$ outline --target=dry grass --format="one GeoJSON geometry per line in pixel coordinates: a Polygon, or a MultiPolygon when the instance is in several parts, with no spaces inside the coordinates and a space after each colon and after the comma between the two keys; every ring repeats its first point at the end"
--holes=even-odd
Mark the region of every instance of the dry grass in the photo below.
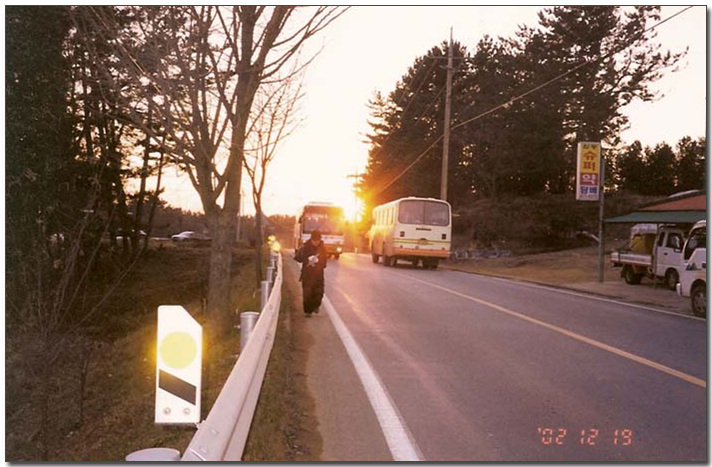
{"type": "MultiPolygon", "coordinates": [[[[158,426],[153,423],[154,408],[156,308],[160,304],[182,304],[201,322],[205,321],[201,311],[201,299],[205,291],[209,251],[205,248],[171,248],[156,251],[129,277],[116,293],[100,322],[94,323],[92,350],[84,400],[84,422],[79,419],[76,404],[79,394],[75,374],[76,362],[64,360],[54,372],[67,378],[57,378],[56,396],[51,398],[53,419],[48,457],[52,461],[121,461],[132,451],[153,447],[172,447],[183,451],[194,434],[195,428],[158,426]]],[[[23,345],[18,336],[8,335],[8,340],[13,343],[6,357],[6,404],[8,408],[6,419],[6,461],[36,461],[42,457],[38,449],[38,413],[31,388],[26,387],[25,368],[22,364],[23,345]]],[[[227,375],[234,365],[239,346],[239,336],[237,330],[225,333],[219,342],[206,343],[210,365],[204,366],[204,382],[210,386],[203,389],[203,417],[207,414],[227,375]]],[[[244,309],[257,306],[258,298],[253,294],[254,276],[251,251],[236,251],[234,257],[234,308],[244,309]]]]}
{"type": "Polygon", "coordinates": [[[318,429],[314,405],[306,385],[306,360],[310,343],[308,334],[302,329],[305,324],[300,315],[298,299],[295,295],[296,287],[292,275],[287,274],[285,278],[277,334],[252,426],[243,457],[243,461],[265,461],[278,462],[285,461],[310,462],[317,461],[321,452],[321,440],[318,429]]]}
{"type": "MultiPolygon", "coordinates": [[[[562,285],[584,282],[596,281],[598,277],[598,252],[597,247],[587,247],[548,253],[506,257],[502,258],[491,258],[442,263],[442,268],[511,278],[528,280],[535,282],[562,285]]],[[[604,276],[606,281],[619,281],[619,270],[612,268],[607,254],[604,258],[604,276]]]]}

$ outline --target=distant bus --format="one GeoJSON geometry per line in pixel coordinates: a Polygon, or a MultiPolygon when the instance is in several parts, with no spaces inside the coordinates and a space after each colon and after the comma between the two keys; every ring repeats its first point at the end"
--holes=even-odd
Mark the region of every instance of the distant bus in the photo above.
{"type": "Polygon", "coordinates": [[[450,256],[452,220],[451,207],[446,201],[430,198],[407,197],[399,199],[376,207],[373,211],[373,224],[368,235],[370,242],[373,263],[377,263],[382,256],[385,266],[395,266],[398,260],[410,261],[416,267],[421,260],[425,269],[437,269],[439,261],[450,256]]]}
{"type": "Polygon", "coordinates": [[[295,249],[299,247],[310,238],[311,232],[318,229],[321,233],[327,254],[338,260],[343,251],[344,239],[344,215],[343,208],[326,202],[309,202],[300,209],[297,215],[294,232],[295,242],[295,249]]]}

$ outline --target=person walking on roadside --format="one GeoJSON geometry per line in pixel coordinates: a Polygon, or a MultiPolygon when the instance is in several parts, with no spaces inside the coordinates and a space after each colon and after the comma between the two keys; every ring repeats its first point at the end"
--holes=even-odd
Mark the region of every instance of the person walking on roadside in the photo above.
{"type": "Polygon", "coordinates": [[[311,317],[312,313],[318,313],[324,293],[324,269],[326,268],[327,256],[325,248],[321,238],[321,233],[318,229],[311,232],[311,238],[306,242],[296,251],[294,259],[302,264],[300,279],[302,283],[303,299],[303,308],[307,317],[311,317]]]}

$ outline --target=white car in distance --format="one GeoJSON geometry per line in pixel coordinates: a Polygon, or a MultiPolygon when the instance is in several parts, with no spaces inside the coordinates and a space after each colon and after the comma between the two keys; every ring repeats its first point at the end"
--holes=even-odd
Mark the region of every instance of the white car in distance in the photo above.
{"type": "Polygon", "coordinates": [[[212,241],[209,236],[192,231],[185,231],[178,234],[172,236],[171,239],[174,242],[179,242],[204,243],[212,241]]]}

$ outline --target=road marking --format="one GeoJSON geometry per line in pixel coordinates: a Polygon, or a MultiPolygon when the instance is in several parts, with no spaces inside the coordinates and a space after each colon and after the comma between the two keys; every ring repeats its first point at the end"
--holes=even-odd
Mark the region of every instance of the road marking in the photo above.
{"type": "Polygon", "coordinates": [[[324,296],[322,303],[346,349],[365,390],[370,403],[374,411],[394,461],[424,461],[422,454],[405,423],[399,413],[380,378],[373,368],[368,359],[340,317],[328,298],[324,296]]]}
{"type": "MultiPolygon", "coordinates": [[[[613,303],[618,305],[641,309],[678,317],[700,321],[706,321],[706,319],[665,310],[644,305],[636,304],[599,296],[583,292],[578,292],[570,290],[531,283],[514,279],[476,274],[482,277],[492,279],[501,282],[515,283],[515,284],[527,287],[555,292],[609,303],[613,303]]],[[[453,272],[463,272],[453,270],[453,272]]]]}
{"type": "Polygon", "coordinates": [[[678,378],[703,388],[706,388],[706,381],[701,379],[620,349],[603,343],[576,333],[523,314],[500,306],[484,300],[467,295],[443,286],[438,285],[416,278],[399,274],[408,278],[474,302],[491,308],[514,317],[521,319],[546,328],[598,348],[612,353],[678,378]]]}

